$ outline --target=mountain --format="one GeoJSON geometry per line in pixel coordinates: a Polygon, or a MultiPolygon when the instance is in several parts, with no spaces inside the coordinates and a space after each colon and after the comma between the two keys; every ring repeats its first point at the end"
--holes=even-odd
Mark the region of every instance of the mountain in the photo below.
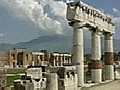
{"type": "MultiPolygon", "coordinates": [[[[37,38],[27,42],[20,42],[16,44],[4,44],[6,43],[0,44],[0,51],[6,51],[15,47],[18,48],[25,48],[29,50],[30,51],[34,51],[47,50],[49,52],[70,52],[71,54],[72,50],[72,37],[70,36],[57,35],[54,35],[50,36],[41,36],[37,38]]],[[[91,53],[91,39],[85,38],[84,41],[84,47],[85,53],[91,53]]],[[[114,39],[114,49],[117,53],[118,52],[120,51],[120,40],[118,40],[114,39]]],[[[101,39],[102,43],[102,52],[104,52],[104,39],[101,39]]]]}
{"type": "Polygon", "coordinates": [[[3,43],[5,44],[0,44],[0,51],[8,51],[6,50],[11,49],[15,47],[18,48],[25,48],[31,51],[39,51],[45,49],[51,52],[71,52],[71,48],[70,50],[71,46],[71,41],[72,41],[70,36],[57,35],[53,35],[51,36],[41,36],[36,39],[34,39],[30,41],[26,42],[22,42],[15,44],[7,44],[3,43]]]}

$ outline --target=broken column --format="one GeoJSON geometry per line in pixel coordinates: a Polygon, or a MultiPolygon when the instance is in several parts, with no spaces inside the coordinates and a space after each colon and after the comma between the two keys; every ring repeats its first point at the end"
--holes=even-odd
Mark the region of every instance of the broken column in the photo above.
{"type": "Polygon", "coordinates": [[[90,31],[92,32],[92,46],[91,44],[92,48],[92,56],[91,61],[92,65],[91,76],[92,82],[96,83],[100,83],[102,80],[102,64],[100,58],[101,60],[101,46],[100,37],[100,33],[95,30],[90,31]]]}
{"type": "Polygon", "coordinates": [[[74,24],[73,28],[74,28],[73,34],[74,32],[73,39],[73,63],[76,67],[77,68],[78,82],[78,86],[83,86],[84,84],[84,52],[83,48],[84,50],[83,46],[84,48],[83,43],[83,31],[82,27],[83,29],[83,24],[79,22],[76,21],[74,24]]]}
{"type": "Polygon", "coordinates": [[[48,81],[47,85],[47,89],[45,90],[58,90],[58,78],[57,73],[49,73],[47,77],[48,81]]]}
{"type": "Polygon", "coordinates": [[[105,33],[105,79],[108,80],[113,80],[114,78],[114,66],[113,65],[114,61],[113,58],[114,60],[113,55],[113,36],[109,33],[105,33]]]}

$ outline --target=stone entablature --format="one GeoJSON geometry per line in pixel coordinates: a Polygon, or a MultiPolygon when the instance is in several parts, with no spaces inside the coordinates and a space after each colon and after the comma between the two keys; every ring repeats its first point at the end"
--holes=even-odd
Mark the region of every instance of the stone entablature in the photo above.
{"type": "Polygon", "coordinates": [[[67,3],[67,13],[66,18],[67,16],[68,21],[72,21],[73,22],[78,21],[83,23],[85,27],[90,28],[98,28],[99,31],[104,32],[108,32],[112,34],[115,33],[114,26],[114,24],[112,22],[111,16],[110,18],[109,16],[105,14],[101,11],[98,9],[94,8],[94,7],[84,3],[80,1],[81,2],[75,2],[67,3]]]}

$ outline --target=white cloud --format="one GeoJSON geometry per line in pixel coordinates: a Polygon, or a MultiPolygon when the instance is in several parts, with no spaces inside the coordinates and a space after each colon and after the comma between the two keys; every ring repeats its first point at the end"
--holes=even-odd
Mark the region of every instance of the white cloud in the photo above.
{"type": "Polygon", "coordinates": [[[114,7],[113,6],[113,11],[114,15],[112,16],[111,16],[114,24],[118,27],[120,27],[120,15],[119,17],[120,13],[120,10],[114,7]]]}
{"type": "Polygon", "coordinates": [[[0,38],[3,37],[7,36],[5,35],[7,34],[0,33],[0,38]]]}
{"type": "Polygon", "coordinates": [[[61,34],[66,30],[64,30],[67,26],[66,17],[65,19],[66,13],[66,6],[65,2],[61,1],[47,0],[0,0],[0,6],[1,6],[7,9],[12,16],[21,20],[25,20],[32,23],[41,28],[40,30],[43,30],[44,32],[51,33],[56,33],[61,34]],[[45,13],[44,8],[48,5],[49,5],[50,9],[49,13],[45,13]],[[58,18],[53,18],[56,16],[58,18]],[[50,13],[51,15],[51,16],[49,15],[50,13]]]}
{"type": "Polygon", "coordinates": [[[52,1],[50,5],[50,6],[52,10],[51,10],[53,14],[57,15],[55,16],[60,16],[65,18],[66,14],[66,4],[62,1],[56,2],[52,1]]]}
{"type": "Polygon", "coordinates": [[[115,12],[119,12],[119,10],[117,8],[113,7],[114,14],[115,12]]]}
{"type": "Polygon", "coordinates": [[[120,17],[113,17],[113,23],[118,24],[120,27],[120,17]]]}

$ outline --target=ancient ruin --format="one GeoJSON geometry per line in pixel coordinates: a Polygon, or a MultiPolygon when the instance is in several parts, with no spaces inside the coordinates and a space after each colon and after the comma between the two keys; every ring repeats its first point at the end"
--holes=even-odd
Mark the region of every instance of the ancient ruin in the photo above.
{"type": "Polygon", "coordinates": [[[67,19],[70,26],[73,27],[74,36],[73,47],[74,48],[73,53],[73,62],[74,60],[73,66],[74,64],[77,68],[78,82],[78,86],[83,86],[84,84],[84,62],[83,58],[84,56],[84,52],[83,47],[84,49],[83,40],[83,28],[85,27],[89,29],[91,33],[92,39],[92,50],[91,52],[92,56],[91,60],[92,64],[92,68],[91,73],[92,73],[91,78],[92,78],[92,82],[99,83],[103,82],[102,81],[102,64],[100,58],[101,60],[101,45],[100,38],[101,34],[103,34],[105,38],[105,73],[105,79],[108,80],[114,80],[114,75],[113,58],[113,34],[115,33],[114,29],[114,25],[111,20],[111,18],[106,15],[99,10],[93,7],[82,2],[69,2],[71,3],[67,3],[67,19]]]}
{"type": "MultiPolygon", "coordinates": [[[[14,83],[15,90],[104,90],[119,90],[120,88],[119,83],[120,85],[120,81],[114,79],[120,79],[120,72],[119,67],[116,67],[116,73],[115,75],[114,68],[113,49],[113,34],[115,33],[114,29],[114,25],[112,22],[111,18],[99,10],[93,7],[82,2],[69,2],[71,3],[67,3],[67,14],[66,14],[68,22],[71,27],[73,27],[73,54],[72,65],[70,66],[60,65],[64,62],[58,63],[57,62],[58,60],[62,61],[57,57],[62,55],[57,53],[52,54],[54,58],[53,59],[53,65],[49,66],[40,66],[42,67],[32,65],[34,66],[29,67],[25,74],[26,75],[21,75],[21,79],[19,80],[15,80],[14,83]],[[85,83],[84,80],[84,54],[83,29],[84,27],[89,29],[90,33],[91,31],[92,41],[92,45],[91,55],[92,53],[91,62],[91,79],[90,83],[85,83]],[[100,38],[102,34],[104,37],[105,47],[105,51],[104,62],[101,61],[101,42],[100,38]],[[104,72],[105,78],[103,82],[103,68],[105,68],[105,74],[104,72]]],[[[44,55],[40,53],[39,53],[39,55],[44,55]]]]}

